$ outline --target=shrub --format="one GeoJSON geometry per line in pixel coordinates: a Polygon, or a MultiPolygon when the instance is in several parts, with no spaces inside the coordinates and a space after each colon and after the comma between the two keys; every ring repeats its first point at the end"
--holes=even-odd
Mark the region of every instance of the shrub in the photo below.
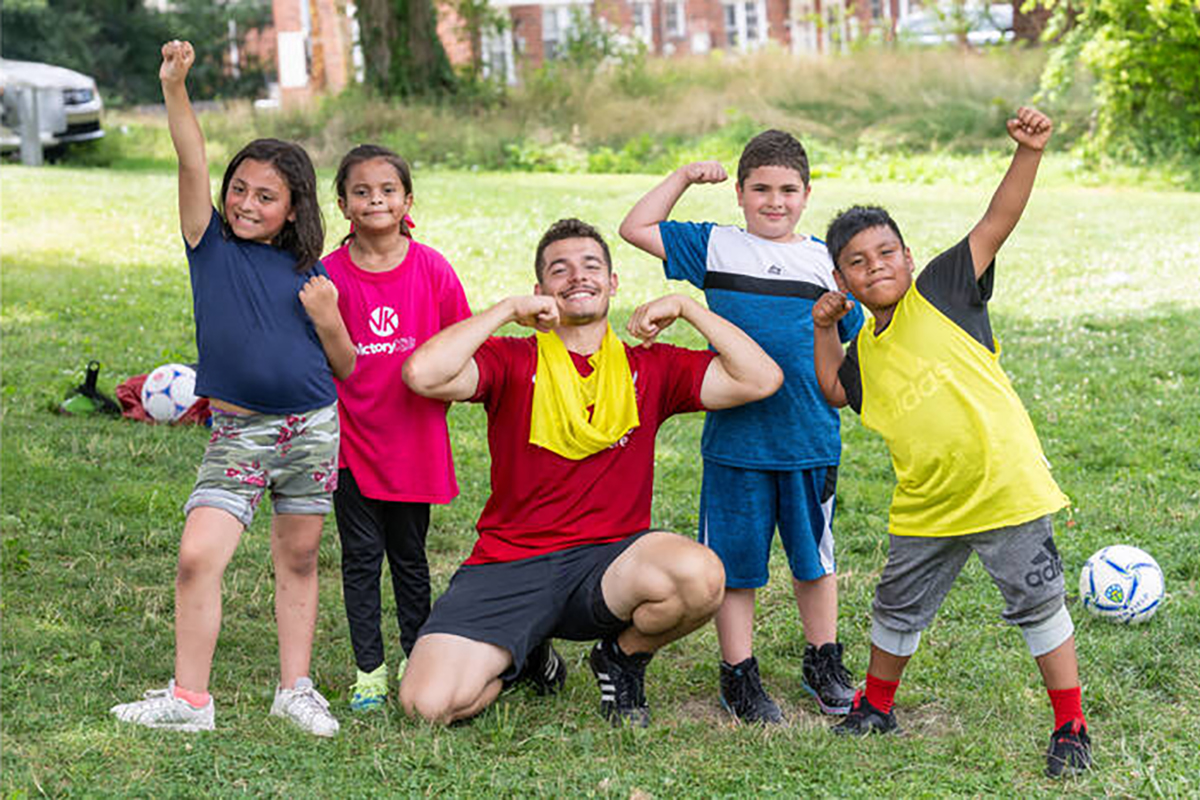
{"type": "Polygon", "coordinates": [[[1081,65],[1094,76],[1095,124],[1089,132],[1087,146],[1092,155],[1104,153],[1124,158],[1151,159],[1175,158],[1200,162],[1200,6],[1192,0],[1088,0],[1069,4],[1055,0],[1042,0],[1055,11],[1045,36],[1057,40],[1043,76],[1044,95],[1052,99],[1071,86],[1081,65]]]}

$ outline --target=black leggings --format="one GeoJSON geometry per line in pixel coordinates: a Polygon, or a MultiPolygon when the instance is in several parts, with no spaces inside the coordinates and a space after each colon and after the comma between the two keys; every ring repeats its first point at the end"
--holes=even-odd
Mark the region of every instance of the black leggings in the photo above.
{"type": "Polygon", "coordinates": [[[383,557],[386,553],[391,574],[402,648],[406,656],[411,652],[419,631],[430,612],[430,578],[425,546],[430,516],[430,504],[375,500],[362,496],[349,469],[339,469],[337,488],[334,493],[334,508],[342,549],[342,571],[345,606],[357,667],[364,672],[372,672],[385,661],[381,624],[380,582],[383,557]]]}

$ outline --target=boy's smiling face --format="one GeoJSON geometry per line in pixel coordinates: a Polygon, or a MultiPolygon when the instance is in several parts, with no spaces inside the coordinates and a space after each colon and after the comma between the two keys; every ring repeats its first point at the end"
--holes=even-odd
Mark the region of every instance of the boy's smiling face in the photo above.
{"type": "Polygon", "coordinates": [[[767,240],[785,242],[794,239],[796,226],[806,206],[812,188],[806,185],[797,169],[781,166],[761,166],[753,169],[736,189],[739,205],[744,211],[747,232],[767,240]]]}
{"type": "Polygon", "coordinates": [[[894,307],[908,290],[912,282],[914,266],[910,250],[902,244],[896,232],[884,225],[867,228],[856,234],[840,251],[834,277],[841,290],[848,291],[865,306],[877,315],[894,307]]]}

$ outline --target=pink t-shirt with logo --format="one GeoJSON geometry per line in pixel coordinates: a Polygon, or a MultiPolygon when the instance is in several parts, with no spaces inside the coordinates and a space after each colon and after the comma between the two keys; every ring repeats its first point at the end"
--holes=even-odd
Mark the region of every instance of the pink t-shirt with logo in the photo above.
{"type": "Polygon", "coordinates": [[[401,379],[404,360],[417,347],[439,331],[471,315],[460,281],[448,261],[434,249],[413,240],[403,262],[388,272],[369,272],[352,263],[347,245],[323,257],[322,262],[339,291],[339,307],[356,351],[356,367],[348,380],[336,381],[340,411],[341,437],[339,467],[349,468],[363,496],[389,501],[447,503],[458,494],[446,421],[447,404],[413,394],[401,379]]]}

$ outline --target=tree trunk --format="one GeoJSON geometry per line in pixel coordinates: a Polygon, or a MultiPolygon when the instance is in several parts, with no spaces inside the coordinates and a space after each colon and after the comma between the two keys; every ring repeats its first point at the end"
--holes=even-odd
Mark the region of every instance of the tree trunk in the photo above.
{"type": "Polygon", "coordinates": [[[436,15],[432,0],[360,0],[358,13],[368,82],[387,96],[403,96],[451,93],[455,87],[455,77],[436,30],[436,15]]]}

